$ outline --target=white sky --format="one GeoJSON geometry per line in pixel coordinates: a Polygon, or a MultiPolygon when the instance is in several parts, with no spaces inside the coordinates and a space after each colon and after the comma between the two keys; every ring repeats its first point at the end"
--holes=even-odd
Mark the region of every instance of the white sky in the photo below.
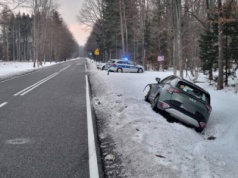
{"type": "MultiPolygon", "coordinates": [[[[90,29],[84,25],[80,24],[77,19],[77,15],[78,15],[81,8],[84,2],[84,0],[56,0],[58,5],[58,10],[65,23],[66,23],[79,45],[83,45],[85,44],[90,33],[90,29]]],[[[27,12],[29,10],[22,8],[18,8],[13,11],[16,13],[19,11],[25,11],[27,12]]],[[[9,4],[10,6],[10,7],[14,5],[9,4]]]]}
{"type": "Polygon", "coordinates": [[[90,30],[86,27],[83,25],[79,24],[79,23],[77,20],[77,16],[84,2],[84,0],[58,0],[59,7],[59,11],[62,16],[64,20],[67,24],[70,30],[73,34],[75,38],[80,45],[84,45],[86,43],[88,35],[90,34],[90,30]]]}

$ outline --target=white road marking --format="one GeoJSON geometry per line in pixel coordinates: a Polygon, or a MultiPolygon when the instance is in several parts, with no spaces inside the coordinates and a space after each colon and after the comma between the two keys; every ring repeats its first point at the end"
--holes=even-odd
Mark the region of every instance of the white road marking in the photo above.
{"type": "Polygon", "coordinates": [[[30,143],[31,140],[26,138],[18,138],[14,139],[6,140],[6,142],[4,143],[8,144],[17,145],[21,145],[30,143]]]}
{"type": "Polygon", "coordinates": [[[88,140],[89,158],[89,166],[90,178],[99,178],[98,166],[97,161],[96,149],[95,144],[94,131],[93,129],[92,114],[90,100],[89,89],[88,76],[86,75],[86,94],[87,112],[87,118],[88,136],[88,140]]]}
{"type": "Polygon", "coordinates": [[[27,90],[28,92],[37,87],[45,82],[50,79],[59,74],[58,73],[58,72],[55,73],[45,78],[34,84],[30,86],[15,94],[13,95],[16,96],[21,94],[22,97],[22,93],[25,93],[25,95],[27,90]]]}
{"type": "Polygon", "coordinates": [[[14,77],[9,77],[11,78],[4,80],[4,78],[2,82],[1,80],[0,83],[2,83],[16,79],[24,76],[30,75],[30,74],[38,72],[45,69],[45,68],[41,69],[35,69],[31,71],[25,71],[28,73],[23,74],[25,73],[21,74],[18,74],[18,75],[14,77]]]}
{"type": "Polygon", "coordinates": [[[0,104],[0,108],[6,105],[7,103],[8,102],[3,102],[5,103],[0,104]]]}
{"type": "Polygon", "coordinates": [[[54,74],[50,76],[50,77],[36,85],[28,90],[27,90],[24,92],[20,94],[22,96],[28,93],[42,84],[49,80],[59,74],[57,73],[54,74]]]}
{"type": "Polygon", "coordinates": [[[65,70],[71,66],[68,66],[64,68],[59,71],[59,73],[65,70]]]}
{"type": "Polygon", "coordinates": [[[13,95],[16,96],[31,88],[39,84],[39,83],[43,82],[55,74],[57,73],[55,73],[45,78],[34,84],[30,86],[15,94],[13,95]]]}

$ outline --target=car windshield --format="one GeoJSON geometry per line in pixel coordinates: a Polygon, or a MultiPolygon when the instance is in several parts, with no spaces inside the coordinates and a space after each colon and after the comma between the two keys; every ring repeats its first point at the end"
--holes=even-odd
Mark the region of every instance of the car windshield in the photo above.
{"type": "Polygon", "coordinates": [[[186,93],[195,97],[205,102],[210,104],[210,98],[208,94],[202,91],[195,87],[184,82],[179,82],[177,86],[177,88],[178,88],[186,93]]]}

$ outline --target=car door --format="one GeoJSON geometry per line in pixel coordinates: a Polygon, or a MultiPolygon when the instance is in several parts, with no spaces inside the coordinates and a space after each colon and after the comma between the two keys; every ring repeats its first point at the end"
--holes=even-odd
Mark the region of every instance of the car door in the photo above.
{"type": "Polygon", "coordinates": [[[136,72],[137,71],[136,68],[135,63],[132,61],[127,61],[127,72],[136,72]]]}
{"type": "Polygon", "coordinates": [[[168,89],[168,87],[169,89],[171,84],[169,83],[175,78],[177,77],[174,76],[169,76],[163,79],[163,80],[159,82],[155,85],[153,86],[151,92],[150,99],[155,99],[156,96],[162,92],[168,89]]]}
{"type": "Polygon", "coordinates": [[[117,61],[117,67],[122,69],[124,73],[125,71],[126,73],[125,66],[125,62],[123,61],[117,61]]]}

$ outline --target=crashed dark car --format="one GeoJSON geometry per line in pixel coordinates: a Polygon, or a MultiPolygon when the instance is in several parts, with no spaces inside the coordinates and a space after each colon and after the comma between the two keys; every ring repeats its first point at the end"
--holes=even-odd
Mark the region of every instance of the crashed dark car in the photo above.
{"type": "Polygon", "coordinates": [[[172,75],[167,77],[162,80],[160,78],[156,78],[157,83],[148,84],[145,88],[149,86],[149,90],[145,97],[145,101],[150,103],[153,110],[157,111],[159,110],[169,114],[174,118],[178,120],[195,128],[196,132],[202,132],[206,125],[208,121],[212,110],[211,104],[210,94],[206,91],[200,87],[186,80],[174,75],[172,75]]]}

